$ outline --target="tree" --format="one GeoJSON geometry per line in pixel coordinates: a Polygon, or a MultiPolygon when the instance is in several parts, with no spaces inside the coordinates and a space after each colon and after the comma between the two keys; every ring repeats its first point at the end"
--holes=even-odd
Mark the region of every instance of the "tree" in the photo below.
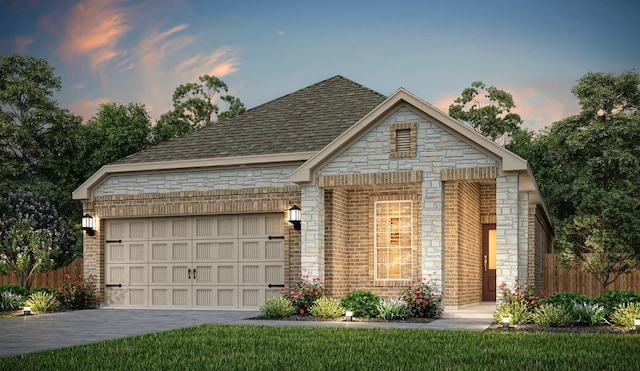
{"type": "Polygon", "coordinates": [[[512,96],[508,93],[493,86],[487,87],[482,81],[472,82],[471,86],[465,89],[449,108],[449,115],[466,123],[482,134],[494,141],[503,145],[509,142],[510,137],[516,132],[521,130],[522,120],[519,115],[511,112],[515,105],[512,96]]]}
{"type": "Polygon", "coordinates": [[[23,191],[12,192],[6,197],[0,198],[0,274],[10,270],[20,277],[22,287],[29,291],[34,273],[47,271],[70,263],[75,256],[75,248],[78,237],[78,232],[71,229],[63,218],[58,215],[57,211],[53,205],[34,193],[23,191]]]}
{"type": "Polygon", "coordinates": [[[640,77],[634,73],[625,72],[619,75],[592,73],[585,75],[572,90],[579,100],[582,109],[579,114],[555,123],[548,133],[548,157],[556,162],[552,165],[559,170],[543,181],[546,191],[543,195],[559,221],[559,248],[567,263],[575,264],[579,261],[585,270],[589,271],[603,282],[603,289],[620,275],[635,267],[640,257],[640,110],[640,77]]]}
{"type": "Polygon", "coordinates": [[[86,126],[85,153],[84,157],[88,166],[85,172],[87,178],[102,166],[148,148],[151,144],[152,132],[151,120],[143,104],[131,103],[124,105],[113,103],[102,103],[99,108],[97,113],[88,121],[86,126]]]}
{"type": "Polygon", "coordinates": [[[232,117],[245,111],[245,106],[238,98],[225,94],[228,90],[227,84],[215,76],[204,75],[199,77],[199,82],[183,84],[177,87],[173,95],[173,109],[162,115],[154,130],[154,143],[160,143],[174,137],[178,137],[202,127],[208,126],[219,120],[232,117]],[[228,105],[228,110],[221,112],[217,104],[218,100],[224,102],[228,105]]]}
{"type": "Polygon", "coordinates": [[[61,87],[61,80],[53,74],[53,70],[45,60],[28,56],[0,56],[0,160],[3,164],[0,168],[0,194],[5,194],[10,190],[25,186],[43,189],[57,188],[59,210],[67,217],[79,217],[79,206],[71,200],[71,192],[85,174],[80,174],[76,165],[81,146],[82,119],[58,107],[52,97],[61,87]],[[63,200],[59,195],[67,195],[63,200]]]}

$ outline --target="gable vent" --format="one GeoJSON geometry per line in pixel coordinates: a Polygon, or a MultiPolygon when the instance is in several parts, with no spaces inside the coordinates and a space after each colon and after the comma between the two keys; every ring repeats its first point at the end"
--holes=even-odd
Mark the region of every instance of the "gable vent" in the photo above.
{"type": "Polygon", "coordinates": [[[411,129],[407,128],[408,129],[400,129],[396,130],[396,152],[406,152],[411,151],[411,129]]]}

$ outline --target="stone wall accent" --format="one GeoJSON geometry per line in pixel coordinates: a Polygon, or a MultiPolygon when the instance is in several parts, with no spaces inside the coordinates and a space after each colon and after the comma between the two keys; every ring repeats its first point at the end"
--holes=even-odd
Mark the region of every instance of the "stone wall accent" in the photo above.
{"type": "Polygon", "coordinates": [[[311,278],[325,278],[324,255],[324,247],[325,243],[324,238],[325,219],[324,198],[324,190],[315,185],[306,185],[301,187],[301,227],[304,231],[301,238],[301,272],[303,276],[307,276],[311,278]]]}
{"type": "Polygon", "coordinates": [[[123,175],[113,175],[108,178],[93,191],[94,196],[150,194],[159,194],[189,192],[204,192],[212,190],[245,189],[297,186],[289,181],[290,174],[296,169],[297,165],[283,165],[279,166],[237,168],[229,169],[208,169],[184,171],[133,174],[123,175]]]}
{"type": "MultiPolygon", "coordinates": [[[[497,249],[496,264],[497,268],[496,273],[496,278],[498,286],[504,282],[511,285],[518,276],[519,229],[520,225],[519,221],[520,209],[518,186],[519,181],[518,174],[508,174],[499,176],[496,180],[496,237],[497,249]]],[[[497,292],[497,300],[501,299],[500,294],[497,292]]]]}
{"type": "Polygon", "coordinates": [[[325,264],[327,277],[331,279],[330,287],[333,297],[342,297],[354,290],[361,289],[370,290],[385,298],[396,298],[399,293],[399,287],[407,285],[410,281],[404,280],[381,281],[374,278],[374,202],[379,201],[412,200],[413,223],[412,228],[413,279],[418,280],[422,278],[420,239],[421,233],[421,183],[389,184],[373,186],[343,187],[325,190],[325,208],[327,212],[327,221],[325,225],[325,264]]]}

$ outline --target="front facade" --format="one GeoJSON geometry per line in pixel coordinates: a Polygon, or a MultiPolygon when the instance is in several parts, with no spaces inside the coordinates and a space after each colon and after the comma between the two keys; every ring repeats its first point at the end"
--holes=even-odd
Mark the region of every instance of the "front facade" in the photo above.
{"type": "Polygon", "coordinates": [[[543,253],[550,252],[553,234],[545,208],[526,162],[401,88],[388,98],[342,77],[337,76],[257,107],[236,117],[105,166],[74,192],[74,198],[82,200],[84,211],[96,219],[96,235],[84,237],[85,274],[94,276],[103,305],[124,306],[255,308],[303,276],[330,278],[332,295],[339,298],[356,289],[369,289],[384,297],[397,297],[398,287],[422,279],[446,293],[446,306],[456,306],[496,299],[499,283],[529,279],[542,288],[543,253]],[[302,218],[301,229],[296,231],[288,221],[287,210],[293,205],[300,205],[302,218]]]}

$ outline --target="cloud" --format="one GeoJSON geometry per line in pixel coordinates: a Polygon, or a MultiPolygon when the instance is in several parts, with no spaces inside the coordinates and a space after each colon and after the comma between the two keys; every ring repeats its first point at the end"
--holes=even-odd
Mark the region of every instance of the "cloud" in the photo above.
{"type": "Polygon", "coordinates": [[[121,5],[122,0],[83,0],[72,9],[70,18],[66,25],[66,37],[59,47],[58,53],[65,61],[70,61],[77,56],[88,56],[91,72],[101,71],[110,61],[124,56],[125,52],[119,46],[119,41],[133,28],[129,23],[129,18],[133,15],[132,8],[121,5]]]}
{"type": "MultiPolygon", "coordinates": [[[[523,126],[530,129],[537,130],[541,129],[567,117],[571,116],[579,112],[577,101],[571,92],[571,84],[558,82],[544,81],[528,85],[510,86],[497,86],[498,88],[507,92],[513,96],[515,107],[512,111],[520,115],[523,120],[523,126]]],[[[443,95],[434,104],[447,113],[449,107],[459,95],[443,95]]]]}
{"type": "Polygon", "coordinates": [[[189,35],[173,37],[173,35],[187,28],[187,24],[180,24],[166,31],[160,32],[157,30],[150,31],[138,44],[138,54],[143,65],[148,66],[148,65],[157,63],[190,45],[195,41],[194,37],[189,35]]]}
{"type": "Polygon", "coordinates": [[[83,83],[77,83],[73,85],[72,84],[72,88],[77,89],[83,89],[87,87],[87,83],[85,82],[81,82],[83,83]]]}
{"type": "Polygon", "coordinates": [[[285,31],[278,31],[278,35],[285,35],[285,31]]]}
{"type": "Polygon", "coordinates": [[[35,40],[36,39],[29,37],[18,36],[14,37],[14,43],[17,55],[18,54],[25,54],[26,51],[30,44],[31,45],[35,40]]]}
{"type": "Polygon", "coordinates": [[[95,99],[90,100],[74,101],[68,104],[68,109],[75,114],[82,116],[85,122],[97,113],[100,104],[113,101],[107,97],[100,97],[95,99]]]}
{"type": "Polygon", "coordinates": [[[205,74],[212,75],[222,78],[238,71],[239,67],[239,54],[242,50],[228,46],[224,46],[207,55],[198,54],[185,60],[174,69],[176,73],[188,81],[194,80],[198,77],[205,74]]]}

